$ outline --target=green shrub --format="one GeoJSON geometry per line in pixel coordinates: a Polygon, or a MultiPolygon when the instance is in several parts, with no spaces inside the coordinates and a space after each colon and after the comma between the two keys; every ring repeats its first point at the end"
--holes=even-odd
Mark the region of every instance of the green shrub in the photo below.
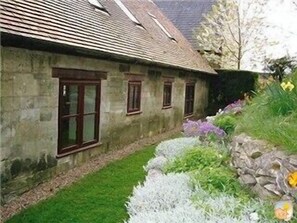
{"type": "MultiPolygon", "coordinates": [[[[276,116],[281,115],[285,116],[295,111],[297,111],[297,92],[296,88],[291,91],[285,90],[282,89],[279,83],[274,83],[271,87],[270,85],[265,93],[265,94],[267,101],[265,102],[265,98],[263,103],[266,103],[272,115],[276,116]]],[[[296,85],[297,83],[293,83],[296,85]]]]}
{"type": "Polygon", "coordinates": [[[194,172],[193,173],[194,182],[195,181],[205,190],[211,193],[212,194],[218,194],[222,192],[236,197],[240,197],[243,200],[248,199],[251,195],[246,188],[243,187],[238,181],[236,173],[228,167],[226,166],[221,166],[219,167],[214,167],[216,168],[208,167],[206,168],[201,171],[202,170],[198,170],[194,172]]]}
{"type": "Polygon", "coordinates": [[[209,95],[209,106],[208,110],[209,114],[215,114],[221,107],[221,109],[239,99],[244,99],[244,94],[247,93],[250,95],[256,90],[256,86],[258,78],[258,74],[253,72],[248,71],[236,70],[228,70],[220,69],[216,70],[219,75],[214,78],[210,80],[209,95]]]}
{"type": "Polygon", "coordinates": [[[296,153],[297,151],[297,141],[296,137],[297,133],[297,71],[296,73],[284,82],[290,80],[296,87],[291,91],[285,91],[281,88],[280,83],[275,83],[271,86],[263,93],[256,96],[250,105],[244,108],[243,115],[239,117],[238,124],[236,128],[236,133],[244,132],[254,137],[266,140],[273,144],[277,145],[291,152],[296,153]]]}
{"type": "Polygon", "coordinates": [[[201,170],[207,167],[219,167],[222,163],[226,163],[228,160],[228,156],[225,154],[220,154],[217,150],[213,148],[203,147],[199,147],[188,151],[182,156],[181,157],[176,159],[165,167],[166,172],[186,172],[196,170],[201,170]]]}
{"type": "Polygon", "coordinates": [[[227,134],[231,134],[233,133],[237,123],[237,119],[232,115],[219,115],[221,116],[217,116],[214,121],[214,125],[215,125],[224,130],[227,134]]]}

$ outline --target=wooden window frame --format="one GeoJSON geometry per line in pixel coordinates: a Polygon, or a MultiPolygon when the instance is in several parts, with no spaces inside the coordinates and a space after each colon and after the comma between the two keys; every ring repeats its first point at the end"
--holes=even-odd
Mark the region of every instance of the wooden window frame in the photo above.
{"type": "Polygon", "coordinates": [[[67,68],[53,67],[52,70],[52,78],[59,78],[59,99],[58,122],[58,139],[57,158],[58,158],[74,153],[89,149],[94,147],[100,145],[99,138],[100,114],[101,92],[101,79],[107,79],[107,71],[89,70],[67,68]],[[62,114],[62,109],[63,85],[65,83],[78,85],[82,86],[91,85],[96,85],[95,107],[95,111],[87,114],[83,114],[82,107],[78,106],[84,106],[84,93],[81,92],[85,90],[86,87],[80,87],[80,92],[83,96],[80,96],[80,99],[77,99],[78,103],[77,113],[81,116],[79,121],[76,120],[76,129],[80,129],[76,131],[76,137],[77,143],[74,145],[66,147],[62,147],[61,138],[62,126],[61,119],[65,118],[62,114]],[[83,143],[82,138],[83,140],[83,117],[92,113],[94,113],[95,117],[94,128],[94,140],[83,143]]]}
{"type": "Polygon", "coordinates": [[[59,102],[58,125],[58,157],[64,156],[69,154],[91,148],[93,146],[97,145],[99,141],[99,126],[100,114],[101,80],[83,80],[63,79],[59,79],[59,102]],[[62,113],[63,91],[63,87],[65,84],[70,85],[77,85],[78,87],[77,110],[77,114],[73,115],[63,115],[62,113]],[[76,143],[77,144],[65,147],[62,147],[62,120],[72,117],[76,117],[76,143]],[[84,114],[84,98],[85,86],[89,85],[96,86],[95,109],[95,111],[90,113],[84,114]],[[87,142],[83,142],[83,130],[84,122],[83,118],[86,116],[91,114],[95,115],[94,132],[95,139],[87,142]]]}
{"type": "MultiPolygon", "coordinates": [[[[141,113],[141,105],[142,87],[142,81],[136,80],[130,80],[132,81],[128,81],[128,87],[127,104],[127,115],[130,115],[137,114],[141,113]],[[139,95],[137,98],[137,93],[138,91],[134,91],[131,99],[130,97],[130,93],[132,89],[130,89],[134,86],[138,86],[139,87],[139,95]],[[135,104],[137,104],[133,106],[131,107],[133,108],[129,107],[131,103],[130,104],[131,100],[135,101],[135,104]]],[[[133,105],[133,102],[132,103],[133,105]]]]}
{"type": "Polygon", "coordinates": [[[163,89],[163,107],[161,108],[166,109],[173,107],[172,106],[172,82],[164,82],[163,89]],[[167,95],[166,90],[168,90],[169,88],[169,96],[167,95]]]}
{"type": "Polygon", "coordinates": [[[195,93],[195,83],[186,83],[185,90],[185,100],[184,115],[185,117],[192,116],[194,112],[195,93]],[[189,92],[189,88],[193,88],[193,94],[191,98],[188,98],[188,97],[187,93],[189,92]],[[189,102],[191,106],[190,110],[189,108],[189,102]]]}

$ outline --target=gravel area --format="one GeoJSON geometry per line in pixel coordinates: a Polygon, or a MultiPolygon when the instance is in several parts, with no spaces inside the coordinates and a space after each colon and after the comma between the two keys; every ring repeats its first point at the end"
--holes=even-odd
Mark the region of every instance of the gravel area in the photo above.
{"type": "Polygon", "coordinates": [[[54,195],[56,192],[62,188],[70,185],[81,178],[85,175],[98,170],[104,167],[111,162],[122,159],[123,158],[134,153],[136,151],[142,150],[145,146],[157,143],[174,135],[180,132],[180,128],[148,138],[142,139],[125,147],[121,150],[113,151],[107,153],[99,156],[80,166],[72,169],[66,172],[60,174],[48,181],[39,185],[33,189],[23,194],[19,197],[15,199],[1,207],[1,218],[0,222],[3,222],[12,216],[16,214],[25,208],[49,197],[54,195]]]}

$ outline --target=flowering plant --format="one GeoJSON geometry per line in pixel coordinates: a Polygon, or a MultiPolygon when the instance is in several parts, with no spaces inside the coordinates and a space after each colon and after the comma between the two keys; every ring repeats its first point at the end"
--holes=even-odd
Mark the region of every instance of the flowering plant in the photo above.
{"type": "Polygon", "coordinates": [[[297,171],[291,173],[289,173],[288,177],[287,180],[288,178],[288,183],[291,187],[296,188],[297,186],[297,171]]]}
{"type": "Polygon", "coordinates": [[[232,113],[236,114],[241,112],[244,105],[245,105],[245,101],[243,100],[238,100],[228,105],[223,109],[223,113],[232,113]]]}
{"type": "Polygon", "coordinates": [[[183,124],[183,128],[185,136],[190,137],[198,137],[196,136],[204,137],[208,137],[214,135],[219,138],[222,138],[226,136],[226,134],[223,130],[218,127],[217,127],[211,123],[204,121],[206,122],[200,121],[202,120],[194,121],[188,120],[183,124]]]}
{"type": "Polygon", "coordinates": [[[283,82],[282,81],[281,86],[284,91],[288,91],[286,90],[291,91],[293,90],[295,86],[289,81],[287,82],[283,82]]]}
{"type": "Polygon", "coordinates": [[[275,211],[275,217],[280,220],[289,221],[290,221],[293,215],[293,205],[291,201],[280,201],[275,204],[274,213],[275,211]]]}

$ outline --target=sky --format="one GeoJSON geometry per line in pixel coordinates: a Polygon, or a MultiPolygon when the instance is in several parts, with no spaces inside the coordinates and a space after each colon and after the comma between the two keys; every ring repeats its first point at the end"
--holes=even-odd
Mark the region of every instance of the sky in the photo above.
{"type": "MultiPolygon", "coordinates": [[[[274,59],[289,55],[289,56],[297,58],[297,5],[293,5],[293,1],[297,2],[297,0],[268,0],[268,3],[265,7],[264,16],[269,27],[265,29],[264,27],[266,35],[270,42],[276,42],[276,44],[271,46],[265,46],[266,58],[270,58],[274,59]]],[[[254,57],[252,53],[247,53],[243,60],[243,69],[257,71],[265,71],[265,66],[263,61],[251,62],[254,57]]],[[[250,2],[255,1],[253,0],[249,0],[250,2]]]]}
{"type": "Polygon", "coordinates": [[[269,36],[279,42],[279,44],[275,46],[268,49],[268,54],[272,54],[272,57],[277,58],[282,56],[288,54],[292,56],[297,56],[297,4],[296,7],[293,3],[293,0],[283,0],[281,3],[277,0],[270,0],[269,7],[267,7],[267,21],[274,25],[275,27],[268,30],[269,36]]]}

